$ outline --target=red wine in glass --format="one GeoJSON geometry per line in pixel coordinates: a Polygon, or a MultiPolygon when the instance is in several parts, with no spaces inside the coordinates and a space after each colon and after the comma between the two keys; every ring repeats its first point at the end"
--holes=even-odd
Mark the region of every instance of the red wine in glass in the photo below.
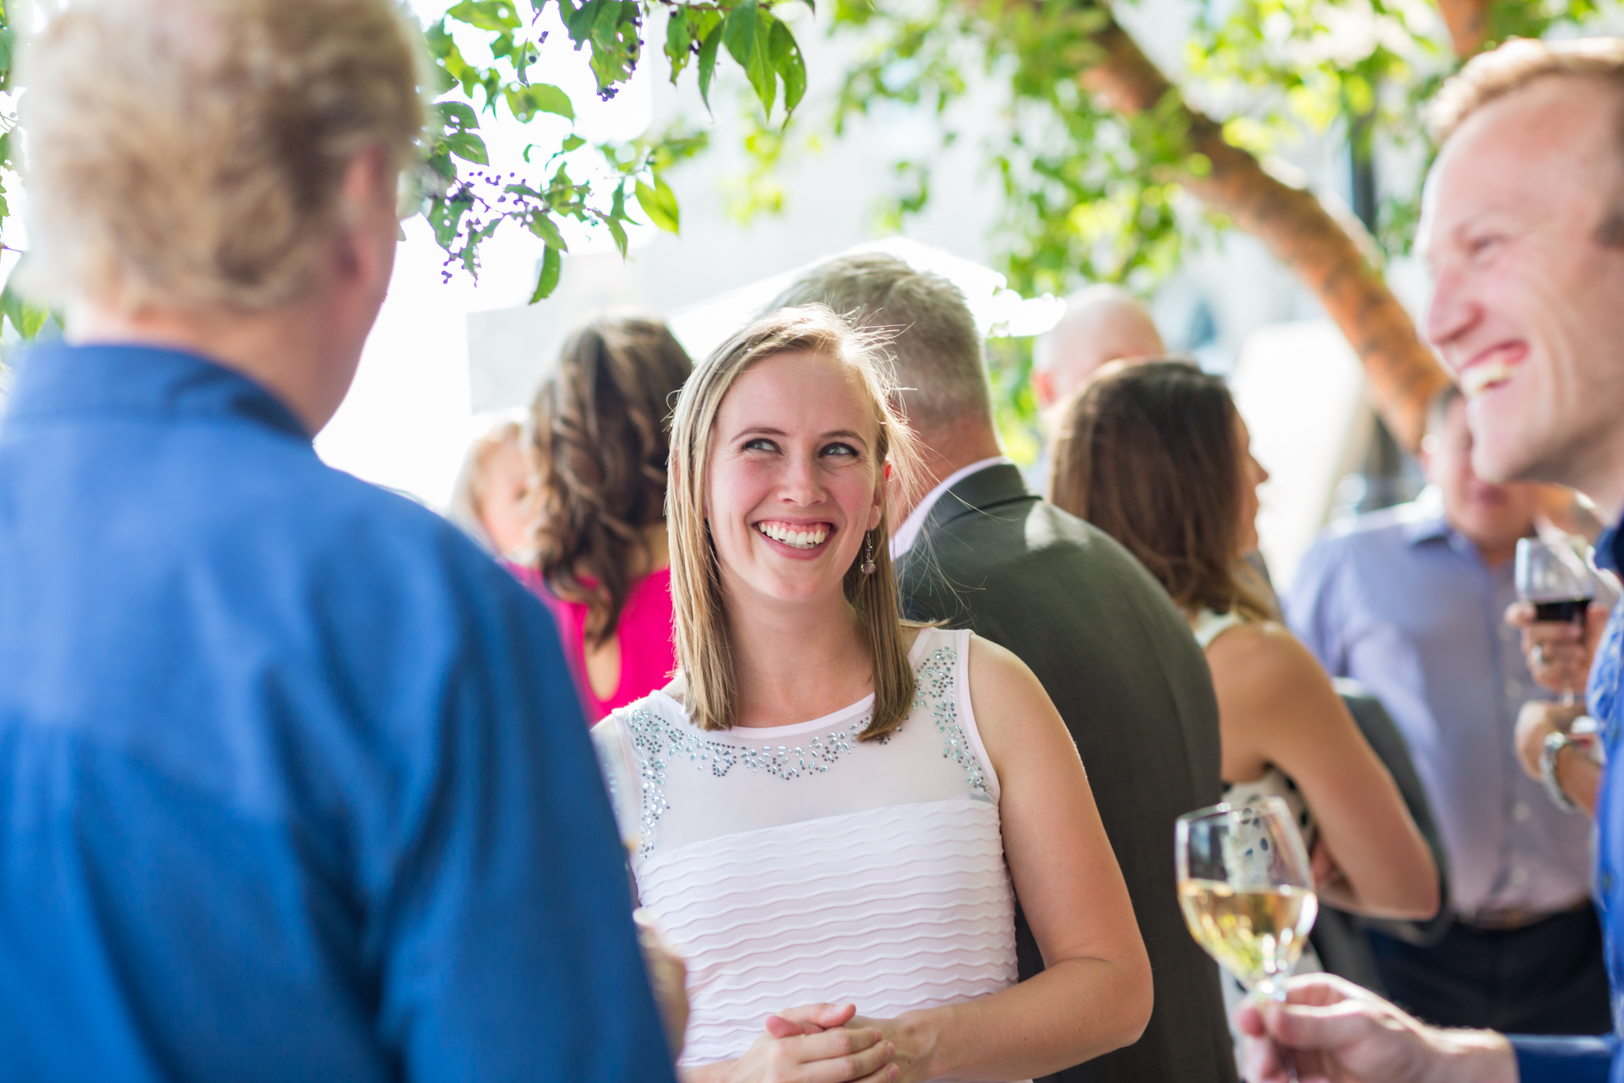
{"type": "Polygon", "coordinates": [[[1583,625],[1592,600],[1589,596],[1568,599],[1534,602],[1536,620],[1542,622],[1569,622],[1583,625]]]}
{"type": "MultiPolygon", "coordinates": [[[[1519,540],[1516,547],[1514,576],[1517,593],[1521,600],[1534,606],[1537,620],[1576,623],[1582,626],[1595,588],[1586,560],[1566,538],[1543,539],[1527,536],[1519,540]]],[[[1563,706],[1574,706],[1577,689],[1564,688],[1559,699],[1563,706]]]]}

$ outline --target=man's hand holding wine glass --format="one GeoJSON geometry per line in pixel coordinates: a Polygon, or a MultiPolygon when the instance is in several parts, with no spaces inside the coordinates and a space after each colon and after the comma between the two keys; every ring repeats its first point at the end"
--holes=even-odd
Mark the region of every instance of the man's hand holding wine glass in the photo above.
{"type": "Polygon", "coordinates": [[[1582,620],[1540,620],[1534,604],[1520,601],[1508,607],[1505,613],[1505,622],[1522,633],[1522,650],[1527,656],[1531,676],[1539,685],[1551,691],[1561,693],[1582,691],[1596,650],[1599,645],[1610,611],[1608,606],[1595,602],[1590,603],[1582,620]]]}
{"type": "Polygon", "coordinates": [[[1490,1031],[1450,1030],[1427,1026],[1361,987],[1333,975],[1309,975],[1289,981],[1283,1002],[1250,998],[1237,1010],[1237,1022],[1246,1039],[1246,1078],[1253,1083],[1284,1083],[1291,1078],[1292,1065],[1301,1083],[1516,1083],[1518,1076],[1513,1052],[1505,1037],[1490,1031]]]}

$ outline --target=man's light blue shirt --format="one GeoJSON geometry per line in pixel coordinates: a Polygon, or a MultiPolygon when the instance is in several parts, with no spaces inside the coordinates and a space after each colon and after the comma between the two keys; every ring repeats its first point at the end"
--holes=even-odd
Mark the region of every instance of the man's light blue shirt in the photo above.
{"type": "MultiPolygon", "coordinates": [[[[1522,1083],[1624,1083],[1624,1056],[1618,1035],[1624,1016],[1624,784],[1615,770],[1604,771],[1596,805],[1597,849],[1594,898],[1601,917],[1614,1020],[1615,1035],[1595,1039],[1569,1038],[1512,1037],[1522,1083]]],[[[1599,724],[1610,765],[1624,762],[1620,739],[1624,731],[1624,603],[1614,608],[1591,670],[1586,702],[1590,714],[1599,724]]],[[[1624,566],[1624,524],[1619,524],[1597,543],[1597,563],[1618,573],[1624,566]]]]}
{"type": "Polygon", "coordinates": [[[1532,682],[1517,632],[1504,623],[1503,614],[1516,597],[1512,564],[1489,568],[1472,543],[1449,525],[1437,500],[1425,500],[1365,516],[1330,531],[1307,553],[1283,602],[1288,624],[1333,676],[1356,678],[1380,699],[1404,735],[1439,826],[1449,863],[1452,909],[1464,914],[1513,909],[1553,912],[1567,909],[1590,892],[1590,824],[1586,816],[1560,811],[1518,764],[1513,738],[1518,711],[1526,700],[1550,696],[1532,682]]]}
{"type": "Polygon", "coordinates": [[[324,466],[290,411],[253,382],[196,356],[151,348],[52,346],[28,355],[0,432],[0,1080],[77,1081],[543,1080],[558,1083],[669,1083],[673,1073],[635,940],[623,854],[551,620],[543,608],[454,528],[426,510],[324,466]]]}

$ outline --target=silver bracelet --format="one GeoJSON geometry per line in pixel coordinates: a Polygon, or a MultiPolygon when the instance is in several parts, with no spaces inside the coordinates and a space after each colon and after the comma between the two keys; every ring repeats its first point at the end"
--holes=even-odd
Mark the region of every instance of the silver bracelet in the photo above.
{"type": "Polygon", "coordinates": [[[1576,743],[1568,733],[1558,731],[1548,734],[1543,743],[1540,760],[1540,775],[1549,799],[1560,809],[1567,812],[1579,811],[1578,807],[1560,786],[1557,776],[1557,759],[1562,749],[1569,747],[1577,747],[1576,743]]]}

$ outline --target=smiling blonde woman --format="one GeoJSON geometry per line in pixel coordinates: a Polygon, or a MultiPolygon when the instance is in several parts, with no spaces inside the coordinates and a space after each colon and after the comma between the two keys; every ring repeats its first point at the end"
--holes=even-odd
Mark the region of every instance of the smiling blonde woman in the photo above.
{"type": "Polygon", "coordinates": [[[1072,742],[1043,689],[1015,656],[970,634],[902,623],[887,552],[887,499],[914,475],[914,441],[890,405],[893,390],[872,347],[826,307],[786,309],[742,331],[698,369],[682,393],[673,428],[669,517],[680,670],[673,685],[613,714],[594,730],[627,838],[640,899],[687,954],[692,1012],[682,1066],[690,1083],[871,1083],[954,1078],[1029,1080],[1135,1041],[1150,1014],[1151,976],[1130,904],[1072,742]],[[1050,967],[1017,985],[1013,915],[1019,901],[1050,967]]]}

